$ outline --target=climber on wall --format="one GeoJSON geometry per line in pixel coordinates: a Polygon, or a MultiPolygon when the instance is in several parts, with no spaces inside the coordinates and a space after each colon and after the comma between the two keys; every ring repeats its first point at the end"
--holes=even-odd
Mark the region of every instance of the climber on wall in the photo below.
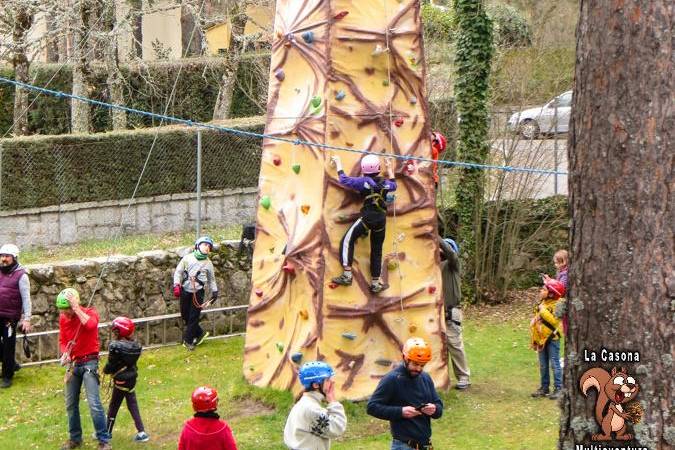
{"type": "Polygon", "coordinates": [[[358,192],[363,199],[363,205],[360,216],[347,230],[340,243],[339,250],[340,261],[344,269],[343,274],[331,280],[336,284],[344,286],[351,285],[353,278],[351,266],[353,262],[354,250],[354,245],[357,239],[370,233],[371,250],[370,255],[370,267],[372,280],[370,287],[371,292],[378,293],[389,287],[380,280],[382,260],[382,248],[385,236],[387,208],[386,197],[389,192],[395,191],[397,187],[390,161],[385,159],[385,165],[387,172],[387,180],[380,176],[380,158],[376,155],[368,154],[363,157],[360,164],[363,177],[352,177],[345,175],[339,155],[331,158],[337,169],[340,183],[358,192]]]}
{"type": "MultiPolygon", "coordinates": [[[[434,161],[438,161],[441,155],[445,152],[447,144],[447,140],[444,135],[436,131],[431,133],[432,151],[432,158],[434,161]]],[[[434,162],[432,166],[432,171],[434,180],[434,184],[437,189],[439,182],[438,167],[438,163],[434,162]]]]}

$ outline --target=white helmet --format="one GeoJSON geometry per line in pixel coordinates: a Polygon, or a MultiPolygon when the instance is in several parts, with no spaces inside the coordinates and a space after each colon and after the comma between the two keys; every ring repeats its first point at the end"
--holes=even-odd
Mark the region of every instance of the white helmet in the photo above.
{"type": "Polygon", "coordinates": [[[0,255],[10,255],[17,259],[19,254],[19,249],[16,245],[12,244],[4,244],[0,249],[0,255]]]}

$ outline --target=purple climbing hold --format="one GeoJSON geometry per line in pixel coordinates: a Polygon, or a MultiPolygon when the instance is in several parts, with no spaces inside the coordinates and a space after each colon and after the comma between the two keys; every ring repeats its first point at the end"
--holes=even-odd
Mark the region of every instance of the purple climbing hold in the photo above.
{"type": "Polygon", "coordinates": [[[312,44],[314,40],[314,35],[312,31],[307,31],[301,34],[304,41],[308,44],[312,44]]]}
{"type": "Polygon", "coordinates": [[[274,73],[274,75],[279,81],[283,81],[285,78],[285,74],[284,70],[280,68],[281,69],[277,69],[274,73]]]}

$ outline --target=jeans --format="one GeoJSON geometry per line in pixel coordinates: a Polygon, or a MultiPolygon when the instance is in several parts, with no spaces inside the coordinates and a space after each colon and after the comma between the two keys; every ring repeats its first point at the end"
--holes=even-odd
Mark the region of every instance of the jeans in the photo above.
{"type": "MultiPolygon", "coordinates": [[[[389,450],[417,450],[403,442],[396,439],[392,439],[391,449],[389,450]]],[[[419,447],[421,448],[418,450],[425,450],[425,448],[430,448],[432,447],[427,447],[423,448],[419,447]]]]}
{"type": "Polygon", "coordinates": [[[549,339],[542,351],[538,352],[540,372],[541,386],[544,390],[548,390],[550,384],[549,365],[550,364],[552,368],[554,377],[554,389],[558,390],[562,388],[562,370],[560,364],[560,340],[549,339]]]}
{"type": "Polygon", "coordinates": [[[86,392],[87,400],[96,433],[96,438],[101,442],[109,442],[111,438],[106,426],[106,418],[100,398],[99,391],[98,363],[97,359],[80,364],[76,364],[72,367],[70,377],[65,388],[65,401],[68,420],[70,440],[76,442],[82,442],[82,431],[79,407],[80,392],[83,383],[86,392]]]}

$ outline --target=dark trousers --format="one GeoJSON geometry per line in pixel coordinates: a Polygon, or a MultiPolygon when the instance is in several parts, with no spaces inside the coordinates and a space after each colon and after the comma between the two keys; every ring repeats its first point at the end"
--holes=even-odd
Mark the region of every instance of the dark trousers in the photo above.
{"type": "MultiPolygon", "coordinates": [[[[201,308],[196,307],[193,302],[193,293],[183,291],[180,298],[181,316],[184,325],[183,342],[190,345],[194,344],[196,340],[202,336],[204,332],[199,323],[201,311],[201,308]]],[[[204,302],[204,290],[200,289],[195,294],[197,303],[201,306],[204,302]]]]}
{"type": "Polygon", "coordinates": [[[113,387],[107,417],[107,425],[108,433],[112,434],[115,420],[118,412],[123,400],[126,400],[127,407],[133,419],[138,432],[144,431],[144,426],[140,414],[135,392],[127,392],[113,387]]]}
{"type": "Polygon", "coordinates": [[[371,227],[366,225],[362,217],[360,218],[348,228],[341,241],[339,251],[340,261],[343,266],[351,266],[353,262],[354,247],[356,240],[367,235],[370,230],[370,242],[371,246],[370,255],[370,265],[371,277],[376,278],[380,277],[382,260],[382,248],[385,237],[385,222],[379,223],[371,227]]]}
{"type": "Polygon", "coordinates": [[[15,363],[16,334],[17,322],[11,321],[7,319],[0,319],[0,350],[2,358],[2,378],[7,379],[12,379],[15,371],[15,363]]]}

